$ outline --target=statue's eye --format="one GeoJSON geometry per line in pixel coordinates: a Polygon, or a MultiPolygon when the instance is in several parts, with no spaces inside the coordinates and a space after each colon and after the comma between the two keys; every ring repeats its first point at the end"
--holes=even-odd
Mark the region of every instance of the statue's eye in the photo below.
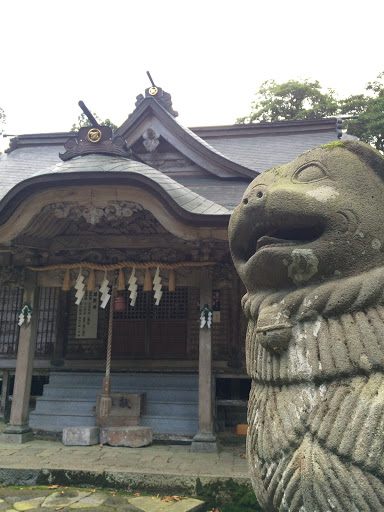
{"type": "Polygon", "coordinates": [[[323,179],[328,177],[326,171],[324,167],[318,164],[310,163],[302,166],[296,171],[292,179],[294,182],[305,183],[316,181],[323,179]]]}

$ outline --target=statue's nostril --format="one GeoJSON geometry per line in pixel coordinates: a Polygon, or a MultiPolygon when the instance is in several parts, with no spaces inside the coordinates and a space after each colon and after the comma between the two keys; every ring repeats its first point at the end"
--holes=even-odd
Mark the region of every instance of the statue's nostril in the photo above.
{"type": "Polygon", "coordinates": [[[244,198],[243,201],[244,204],[248,204],[248,198],[244,198]]]}

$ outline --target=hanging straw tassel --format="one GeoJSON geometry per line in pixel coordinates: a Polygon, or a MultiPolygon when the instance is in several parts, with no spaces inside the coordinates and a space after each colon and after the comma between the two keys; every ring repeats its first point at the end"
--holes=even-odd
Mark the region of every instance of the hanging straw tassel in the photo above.
{"type": "Polygon", "coordinates": [[[63,281],[62,290],[65,291],[70,291],[71,287],[71,280],[70,273],[70,269],[66,269],[65,276],[63,281]]]}
{"type": "Polygon", "coordinates": [[[169,281],[168,288],[170,292],[174,292],[175,290],[175,271],[172,269],[171,268],[169,275],[169,281]]]}
{"type": "Polygon", "coordinates": [[[95,287],[95,274],[94,269],[91,269],[90,272],[88,279],[87,287],[88,291],[94,291],[95,287]]]}
{"type": "Polygon", "coordinates": [[[112,289],[109,313],[108,332],[107,351],[106,368],[106,372],[105,376],[103,380],[103,388],[102,393],[100,398],[99,409],[99,418],[107,418],[110,413],[112,408],[111,387],[111,378],[110,374],[111,366],[111,353],[112,347],[113,325],[113,316],[115,295],[116,295],[114,286],[112,289]]]}
{"type": "Polygon", "coordinates": [[[150,272],[149,268],[146,268],[143,291],[152,291],[152,281],[150,272]]]}
{"type": "Polygon", "coordinates": [[[120,291],[124,291],[125,289],[125,277],[123,268],[120,268],[118,278],[118,283],[117,290],[120,291]]]}

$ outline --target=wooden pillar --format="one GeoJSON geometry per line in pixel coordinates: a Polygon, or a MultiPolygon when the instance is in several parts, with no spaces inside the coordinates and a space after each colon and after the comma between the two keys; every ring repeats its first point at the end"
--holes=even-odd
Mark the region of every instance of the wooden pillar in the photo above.
{"type": "Polygon", "coordinates": [[[66,338],[66,320],[68,316],[68,300],[71,296],[66,292],[62,292],[60,289],[58,297],[56,308],[56,321],[55,340],[53,352],[53,360],[51,361],[51,365],[57,367],[62,367],[64,364],[64,342],[66,338]]]}
{"type": "Polygon", "coordinates": [[[0,418],[6,422],[9,420],[8,416],[9,412],[8,409],[9,395],[10,373],[8,370],[3,370],[2,375],[2,388],[0,400],[0,418]]]}
{"type": "Polygon", "coordinates": [[[36,341],[37,321],[38,311],[37,313],[38,302],[37,297],[36,274],[28,271],[24,285],[23,304],[27,303],[31,306],[33,311],[31,320],[29,324],[23,324],[20,329],[13,395],[10,418],[10,422],[3,431],[1,438],[1,442],[15,443],[20,444],[29,441],[33,439],[33,433],[28,423],[29,419],[29,403],[32,377],[33,363],[36,341]]]}
{"type": "MultiPolygon", "coordinates": [[[[199,431],[194,437],[191,447],[191,451],[196,452],[217,452],[216,436],[214,432],[213,420],[212,379],[212,342],[211,329],[206,326],[199,330],[199,431]]],[[[200,276],[200,307],[201,309],[207,304],[211,309],[212,305],[212,280],[208,269],[203,267],[200,276]]]]}

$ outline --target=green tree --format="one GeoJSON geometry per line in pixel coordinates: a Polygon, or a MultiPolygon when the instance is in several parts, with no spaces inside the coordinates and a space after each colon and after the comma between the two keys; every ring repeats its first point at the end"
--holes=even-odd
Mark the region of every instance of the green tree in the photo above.
{"type": "Polygon", "coordinates": [[[256,94],[256,99],[251,105],[251,111],[249,115],[242,118],[237,119],[236,123],[249,123],[255,121],[275,121],[288,120],[311,119],[332,116],[338,111],[338,103],[335,97],[335,92],[331,89],[324,93],[320,84],[317,80],[303,79],[305,80],[290,80],[281,84],[276,83],[275,80],[268,80],[262,83],[259,90],[256,94]]]}
{"type": "Polygon", "coordinates": [[[345,126],[349,134],[357,136],[361,140],[367,142],[378,150],[384,153],[384,72],[381,72],[373,82],[368,82],[365,88],[366,93],[356,95],[352,95],[339,101],[339,113],[343,115],[352,116],[358,116],[357,119],[349,119],[345,121],[345,126]]]}
{"type": "MultiPolygon", "coordinates": [[[[81,113],[78,117],[77,121],[78,122],[73,124],[70,131],[77,131],[81,128],[87,126],[91,126],[91,122],[88,120],[87,116],[83,113],[81,113]]],[[[101,126],[109,126],[113,130],[117,129],[117,126],[108,119],[105,119],[103,122],[100,118],[96,113],[93,113],[93,115],[97,121],[98,121],[101,126]]]]}

